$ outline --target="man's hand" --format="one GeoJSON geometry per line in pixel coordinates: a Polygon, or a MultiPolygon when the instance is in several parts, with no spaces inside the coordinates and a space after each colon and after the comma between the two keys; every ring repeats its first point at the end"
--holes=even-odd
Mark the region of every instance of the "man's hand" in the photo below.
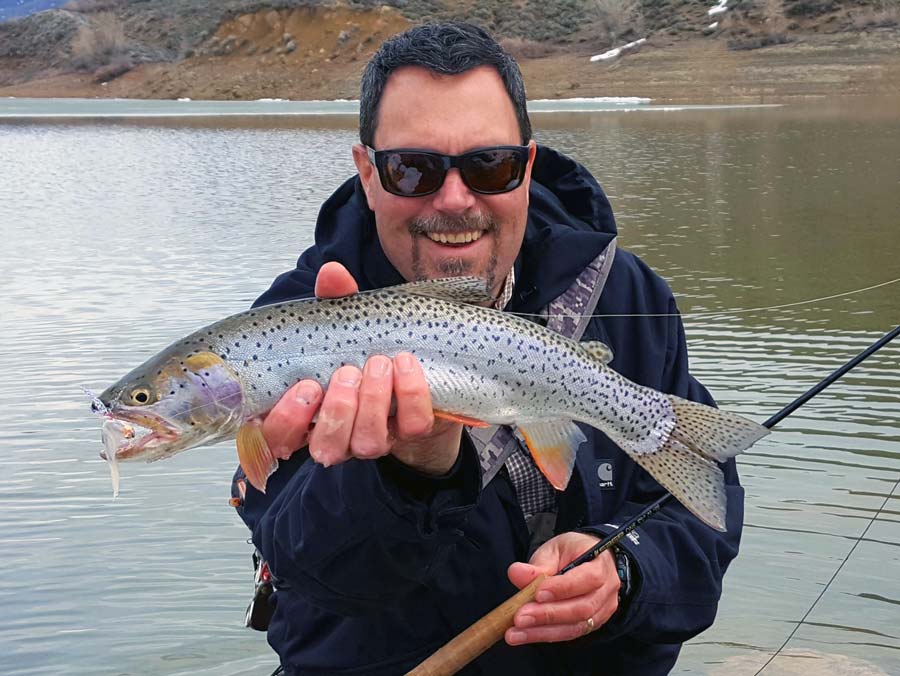
{"type": "Polygon", "coordinates": [[[560,576],[554,575],[562,568],[598,542],[599,538],[588,534],[567,532],[550,539],[535,552],[529,564],[514,562],[507,571],[510,579],[519,589],[527,586],[541,573],[548,575],[538,589],[535,602],[528,603],[517,612],[514,619],[515,625],[505,633],[506,642],[511,645],[540,642],[554,642],[572,640],[602,626],[617,610],[620,582],[612,554],[608,549],[592,561],[585,563],[560,576]]]}
{"type": "MultiPolygon", "coordinates": [[[[438,475],[447,472],[456,463],[462,430],[462,425],[434,418],[429,388],[418,360],[409,353],[399,353],[393,360],[380,354],[370,357],[362,370],[352,365],[341,366],[333,375],[326,392],[313,380],[301,381],[287,391],[263,421],[263,433],[275,457],[286,460],[296,449],[308,445],[313,460],[327,466],[343,462],[351,458],[374,459],[390,453],[406,464],[426,473],[438,475]],[[392,398],[396,399],[396,415],[389,416],[392,398]],[[311,422],[318,412],[316,423],[311,422]]],[[[336,298],[358,293],[357,283],[343,266],[333,262],[324,264],[317,277],[315,292],[319,298],[336,298]]]]}

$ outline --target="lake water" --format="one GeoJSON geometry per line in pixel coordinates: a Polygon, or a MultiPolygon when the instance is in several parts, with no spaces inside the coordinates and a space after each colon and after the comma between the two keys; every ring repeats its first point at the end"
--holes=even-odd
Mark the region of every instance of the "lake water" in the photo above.
{"type": "MultiPolygon", "coordinates": [[[[5,507],[0,514],[0,604],[0,672],[7,674],[268,674],[277,662],[261,634],[241,628],[251,586],[249,534],[226,502],[236,453],[230,444],[192,451],[156,465],[123,465],[122,493],[113,500],[106,465],[99,458],[99,425],[79,387],[100,390],[165,344],[203,324],[244,308],[311,243],[317,207],[352,170],[349,148],[355,139],[353,114],[225,117],[92,119],[0,119],[0,473],[5,507]]],[[[642,256],[671,282],[684,313],[694,371],[724,406],[762,421],[900,321],[900,283],[802,305],[713,316],[712,311],[764,308],[831,296],[900,279],[900,120],[895,107],[817,104],[806,107],[667,110],[637,105],[606,111],[535,114],[536,138],[576,157],[593,171],[611,196],[624,245],[642,256]]],[[[899,344],[888,347],[793,416],[738,461],[748,500],[742,552],[729,571],[716,625],[686,646],[674,673],[753,675],[793,630],[868,526],[867,532],[794,638],[764,673],[900,674],[900,400],[899,344]]],[[[108,102],[66,103],[120,116],[108,102]]],[[[63,109],[54,102],[18,103],[46,113],[63,109]]],[[[182,102],[182,110],[209,113],[202,103],[182,102]]]]}

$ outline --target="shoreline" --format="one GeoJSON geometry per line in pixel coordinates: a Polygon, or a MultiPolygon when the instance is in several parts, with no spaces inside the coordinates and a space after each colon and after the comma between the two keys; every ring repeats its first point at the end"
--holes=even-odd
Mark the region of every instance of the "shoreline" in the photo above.
{"type": "MultiPolygon", "coordinates": [[[[728,105],[800,102],[826,98],[900,96],[900,31],[893,29],[854,34],[812,35],[792,42],[753,50],[730,51],[722,41],[700,38],[670,42],[655,37],[611,61],[591,62],[590,54],[566,53],[531,59],[519,59],[530,101],[595,99],[605,97],[652,100],[652,104],[728,105]]],[[[58,98],[220,101],[336,101],[357,99],[363,59],[323,61],[310,70],[284,60],[261,69],[259,62],[251,57],[196,57],[176,63],[143,64],[107,83],[95,82],[92,75],[84,73],[60,73],[0,87],[0,98],[58,98]]],[[[0,62],[0,78],[9,81],[16,71],[15,64],[0,62]]]]}

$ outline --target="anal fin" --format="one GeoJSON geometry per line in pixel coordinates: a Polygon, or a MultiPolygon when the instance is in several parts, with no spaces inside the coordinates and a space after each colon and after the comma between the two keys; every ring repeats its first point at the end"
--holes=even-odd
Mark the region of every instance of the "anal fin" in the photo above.
{"type": "Polygon", "coordinates": [[[577,448],[586,441],[586,437],[574,422],[567,420],[556,420],[547,422],[534,423],[518,426],[519,431],[529,449],[537,467],[556,490],[565,490],[572,475],[577,448]]]}
{"type": "Polygon", "coordinates": [[[262,432],[262,421],[258,419],[251,419],[240,428],[237,434],[237,447],[240,464],[250,484],[263,493],[269,476],[277,469],[278,461],[272,454],[266,442],[262,432]]]}

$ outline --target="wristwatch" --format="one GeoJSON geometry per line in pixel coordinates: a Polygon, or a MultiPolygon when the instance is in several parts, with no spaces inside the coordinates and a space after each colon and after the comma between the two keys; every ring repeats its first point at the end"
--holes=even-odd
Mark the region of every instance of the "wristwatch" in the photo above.
{"type": "Polygon", "coordinates": [[[618,602],[620,607],[629,599],[632,592],[632,584],[631,563],[628,555],[625,550],[617,546],[613,546],[613,555],[615,560],[616,568],[620,581],[620,588],[618,594],[618,602]]]}

